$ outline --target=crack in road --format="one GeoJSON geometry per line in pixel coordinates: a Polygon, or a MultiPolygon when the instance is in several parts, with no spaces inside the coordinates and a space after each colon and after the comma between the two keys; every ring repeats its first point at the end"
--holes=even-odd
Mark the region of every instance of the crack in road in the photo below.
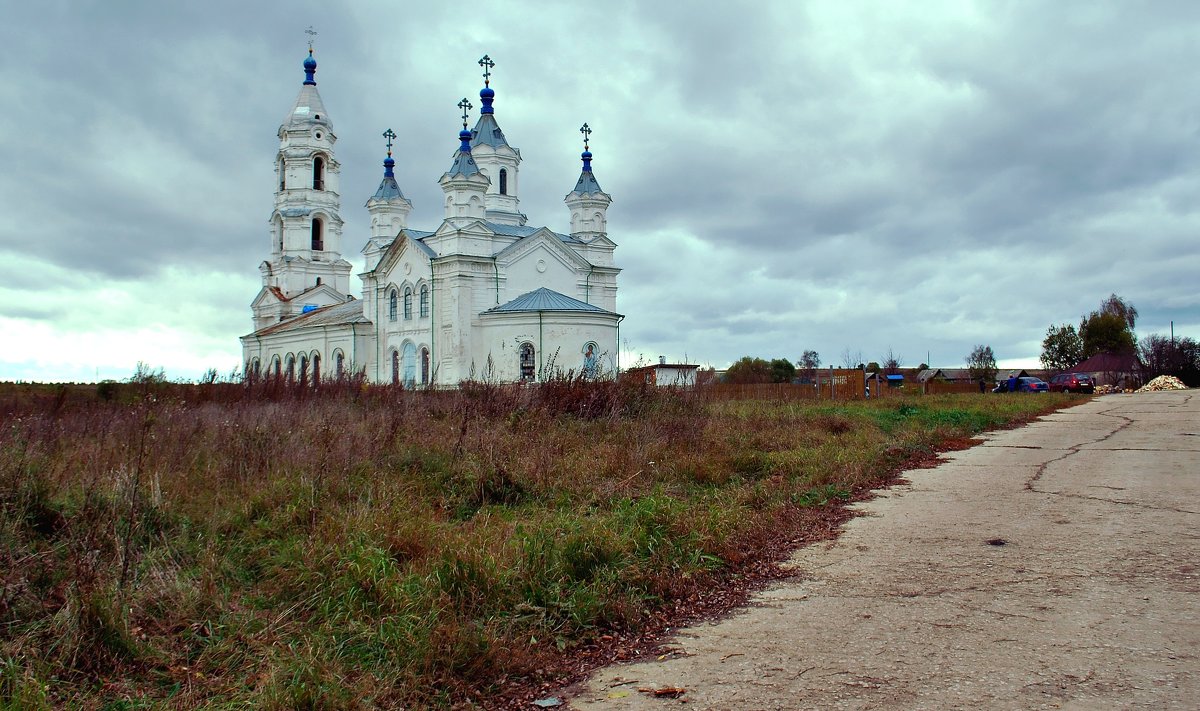
{"type": "Polygon", "coordinates": [[[1063,455],[1046,461],[1040,464],[1032,477],[1026,482],[1024,487],[1026,491],[1044,494],[1070,496],[1061,492],[1052,492],[1040,490],[1035,487],[1050,465],[1063,460],[1079,452],[1084,445],[1090,444],[1094,445],[1104,442],[1133,424],[1134,419],[1111,413],[1118,409],[1115,407],[1095,414],[1100,416],[1117,418],[1124,422],[1107,434],[1097,439],[1067,448],[1063,455]]]}

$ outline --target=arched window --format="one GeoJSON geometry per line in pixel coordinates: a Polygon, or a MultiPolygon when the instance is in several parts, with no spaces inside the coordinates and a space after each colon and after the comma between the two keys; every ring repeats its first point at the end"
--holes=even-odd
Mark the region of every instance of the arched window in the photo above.
{"type": "Polygon", "coordinates": [[[337,351],[335,358],[335,376],[339,381],[345,376],[344,368],[344,355],[341,351],[337,351]]]}
{"type": "Polygon", "coordinates": [[[413,343],[408,342],[403,345],[403,383],[405,387],[410,387],[415,383],[416,375],[416,349],[413,343]]]}
{"type": "Polygon", "coordinates": [[[320,385],[321,371],[321,357],[319,353],[314,353],[312,356],[312,380],[314,387],[320,385]]]}
{"type": "Polygon", "coordinates": [[[315,251],[319,251],[323,250],[323,226],[320,218],[315,217],[312,219],[311,234],[311,249],[315,251]]]}
{"type": "Polygon", "coordinates": [[[421,384],[428,385],[430,381],[430,350],[426,347],[422,347],[420,354],[421,380],[421,384]]]}
{"type": "Polygon", "coordinates": [[[282,375],[282,365],[279,356],[275,355],[272,360],[272,365],[273,375],[275,379],[279,379],[282,375]]]}
{"type": "Polygon", "coordinates": [[[309,363],[307,356],[302,353],[299,358],[299,374],[298,383],[301,385],[306,385],[309,381],[308,375],[309,363]]]}
{"type": "Polygon", "coordinates": [[[429,317],[429,291],[427,285],[422,285],[420,289],[419,311],[420,317],[424,318],[429,317]]]}
{"type": "Polygon", "coordinates": [[[404,302],[403,306],[404,312],[404,319],[408,320],[412,319],[412,291],[411,287],[406,287],[404,294],[404,302]]]}
{"type": "Polygon", "coordinates": [[[499,172],[499,193],[505,196],[508,192],[507,187],[507,172],[505,168],[501,168],[499,172]]]}
{"type": "Polygon", "coordinates": [[[535,379],[536,370],[535,363],[535,350],[532,343],[526,342],[521,345],[519,350],[520,378],[523,381],[531,381],[535,379]]]}
{"type": "Polygon", "coordinates": [[[284,228],[282,220],[280,216],[276,215],[273,220],[273,234],[275,242],[281,252],[285,249],[284,240],[284,228]]]}
{"type": "Polygon", "coordinates": [[[397,293],[394,289],[390,292],[389,299],[389,321],[397,321],[397,293]]]}
{"type": "Polygon", "coordinates": [[[313,165],[313,189],[318,190],[324,190],[324,179],[325,163],[323,157],[319,156],[314,158],[313,165]]]}
{"type": "Polygon", "coordinates": [[[286,189],[286,166],[284,161],[281,157],[278,164],[279,184],[279,190],[282,191],[286,189]]]}
{"type": "Polygon", "coordinates": [[[392,383],[394,385],[398,385],[400,382],[400,367],[399,352],[396,350],[391,350],[392,383]]]}
{"type": "Polygon", "coordinates": [[[287,357],[286,378],[289,383],[294,381],[296,372],[295,367],[296,365],[294,356],[290,354],[287,357]]]}
{"type": "Polygon", "coordinates": [[[316,286],[320,286],[322,284],[322,280],[321,277],[316,277],[315,284],[316,286]]]}

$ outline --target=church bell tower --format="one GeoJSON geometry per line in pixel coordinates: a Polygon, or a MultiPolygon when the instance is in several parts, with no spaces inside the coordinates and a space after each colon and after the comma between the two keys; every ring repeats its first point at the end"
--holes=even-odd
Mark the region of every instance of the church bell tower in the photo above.
{"type": "Polygon", "coordinates": [[[342,258],[342,220],[339,214],[340,203],[339,186],[340,166],[334,154],[335,136],[330,118],[318,93],[315,78],[317,66],[310,40],[308,55],[303,62],[305,78],[292,109],[278,130],[280,144],[276,159],[276,186],[273,211],[270,221],[270,259],[259,265],[264,286],[290,300],[323,284],[345,297],[349,292],[350,263],[342,258]]]}

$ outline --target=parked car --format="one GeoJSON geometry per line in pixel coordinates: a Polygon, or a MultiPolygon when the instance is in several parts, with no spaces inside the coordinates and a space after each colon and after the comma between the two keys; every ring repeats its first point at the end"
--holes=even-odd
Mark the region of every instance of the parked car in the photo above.
{"type": "Polygon", "coordinates": [[[1095,381],[1091,376],[1083,373],[1063,373],[1052,377],[1048,384],[1050,391],[1086,393],[1090,394],[1095,392],[1095,381]]]}
{"type": "Polygon", "coordinates": [[[1049,387],[1047,383],[1039,378],[1033,377],[1023,377],[1018,378],[1017,389],[1018,392],[1031,392],[1040,393],[1049,391],[1049,387]]]}

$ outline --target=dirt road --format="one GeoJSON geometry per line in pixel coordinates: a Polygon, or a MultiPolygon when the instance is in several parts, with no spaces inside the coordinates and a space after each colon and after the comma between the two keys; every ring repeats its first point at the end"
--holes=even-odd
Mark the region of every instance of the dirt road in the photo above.
{"type": "Polygon", "coordinates": [[[911,484],[895,487],[860,508],[867,514],[850,522],[839,540],[800,551],[792,560],[799,577],[759,594],[753,606],[727,620],[678,631],[676,651],[663,660],[605,668],[569,697],[572,708],[605,710],[683,708],[724,709],[1200,709],[1200,393],[1188,391],[1105,396],[1021,428],[987,435],[984,445],[949,455],[945,465],[906,474],[911,484]],[[658,698],[638,689],[686,688],[679,699],[658,698]]]}

